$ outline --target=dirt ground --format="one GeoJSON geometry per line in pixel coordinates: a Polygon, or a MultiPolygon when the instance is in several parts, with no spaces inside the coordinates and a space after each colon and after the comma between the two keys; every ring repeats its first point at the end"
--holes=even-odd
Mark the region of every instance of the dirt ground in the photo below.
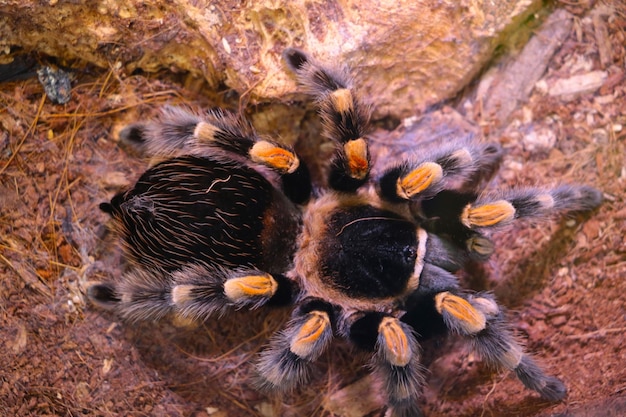
{"type": "MultiPolygon", "coordinates": [[[[209,96],[185,88],[173,78],[123,74],[119,69],[75,71],[70,102],[63,105],[50,103],[36,78],[0,84],[0,346],[0,415],[7,416],[273,416],[304,415],[333,417],[324,407],[332,395],[365,375],[366,358],[340,344],[320,359],[312,383],[295,393],[277,398],[260,394],[253,388],[253,359],[288,316],[289,311],[238,312],[195,329],[180,329],[167,324],[128,325],[88,304],[83,293],[87,280],[115,279],[123,267],[114,237],[107,233],[107,216],[97,206],[134,181],[147,164],[119,147],[115,135],[127,122],[150,116],[164,103],[209,107],[228,98],[228,93],[209,96]]],[[[520,336],[550,372],[564,380],[570,392],[563,402],[552,404],[525,389],[509,372],[492,372],[454,339],[432,341],[424,347],[429,381],[424,390],[423,407],[429,417],[452,416],[626,416],[626,242],[626,208],[624,204],[626,181],[626,7],[616,7],[610,16],[595,17],[585,7],[567,6],[576,18],[566,41],[550,61],[548,70],[525,104],[517,108],[509,124],[496,136],[508,153],[495,186],[553,184],[557,181],[592,185],[604,191],[605,202],[595,213],[539,224],[522,223],[497,234],[497,252],[473,287],[491,288],[506,307],[520,336]],[[607,73],[600,87],[571,97],[551,96],[547,91],[555,82],[595,71],[607,73]]],[[[488,136],[495,130],[477,111],[480,103],[459,102],[456,108],[488,136]]]]}

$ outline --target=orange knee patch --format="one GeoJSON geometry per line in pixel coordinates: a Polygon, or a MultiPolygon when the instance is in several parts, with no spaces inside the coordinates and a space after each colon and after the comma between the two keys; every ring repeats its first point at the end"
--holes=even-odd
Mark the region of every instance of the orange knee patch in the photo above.
{"type": "Polygon", "coordinates": [[[380,323],[378,331],[384,341],[383,347],[385,350],[387,361],[396,366],[406,366],[411,359],[412,353],[409,343],[408,337],[402,328],[399,321],[395,318],[389,317],[385,317],[380,323]]]}
{"type": "Polygon", "coordinates": [[[278,285],[274,278],[269,275],[249,275],[251,276],[246,276],[229,279],[224,283],[224,292],[227,298],[234,302],[244,299],[255,297],[270,297],[275,294],[278,285]]]}
{"type": "Polygon", "coordinates": [[[410,172],[405,176],[398,179],[397,186],[397,195],[403,198],[409,199],[425,190],[434,183],[440,180],[443,174],[442,169],[440,165],[432,162],[426,162],[410,172]]]}
{"type": "Polygon", "coordinates": [[[471,305],[468,301],[463,298],[447,292],[443,292],[435,295],[435,304],[437,311],[441,314],[445,312],[457,319],[465,331],[469,333],[476,333],[484,329],[486,325],[486,319],[484,314],[471,305]]]}
{"type": "Polygon", "coordinates": [[[327,313],[319,311],[314,311],[307,314],[309,317],[301,327],[297,334],[292,340],[290,346],[291,352],[303,358],[306,358],[315,353],[315,348],[316,344],[325,333],[331,330],[331,324],[327,313]]]}
{"type": "Polygon", "coordinates": [[[292,152],[266,141],[259,141],[253,145],[249,153],[252,160],[269,166],[283,173],[292,173],[299,167],[299,160],[296,155],[292,152]]]}
{"type": "Polygon", "coordinates": [[[495,202],[482,205],[477,207],[473,207],[470,205],[466,206],[461,216],[461,220],[464,225],[470,228],[473,227],[487,227],[496,225],[500,223],[505,223],[514,219],[516,210],[511,203],[505,200],[500,200],[495,202]]]}
{"type": "Polygon", "coordinates": [[[350,176],[357,179],[363,179],[369,173],[368,151],[367,142],[362,138],[349,141],[344,145],[344,150],[348,163],[348,167],[350,171],[350,176]]]}

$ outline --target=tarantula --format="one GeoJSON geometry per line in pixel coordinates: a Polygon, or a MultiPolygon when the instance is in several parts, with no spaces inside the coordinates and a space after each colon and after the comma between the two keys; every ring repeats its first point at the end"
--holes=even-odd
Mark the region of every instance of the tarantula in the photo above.
{"type": "Polygon", "coordinates": [[[336,146],[328,172],[326,189],[313,188],[307,166],[290,147],[257,135],[249,123],[221,109],[200,114],[168,107],[158,121],[126,127],[122,135],[159,161],[144,172],[133,188],[118,194],[100,207],[111,215],[130,268],[117,283],[95,283],[87,290],[94,303],[112,308],[129,321],[162,319],[166,316],[199,322],[220,315],[232,308],[256,308],[267,305],[295,305],[290,322],[270,340],[269,347],[261,354],[257,365],[261,388],[288,390],[308,380],[310,367],[338,336],[371,353],[371,368],[383,381],[392,416],[420,416],[417,404],[423,379],[419,339],[435,331],[447,331],[467,338],[487,363],[512,370],[523,384],[551,401],[564,398],[567,389],[559,379],[546,375],[518,343],[493,295],[465,290],[455,274],[472,261],[484,261],[495,251],[487,232],[521,218],[545,218],[553,213],[589,210],[601,204],[601,193],[592,187],[563,185],[551,189],[529,188],[483,194],[483,188],[496,172],[503,155],[499,145],[466,139],[432,147],[369,175],[372,166],[366,133],[370,116],[369,109],[352,92],[352,81],[346,72],[327,67],[298,49],[286,49],[283,57],[304,90],[316,99],[326,135],[336,146]]]}

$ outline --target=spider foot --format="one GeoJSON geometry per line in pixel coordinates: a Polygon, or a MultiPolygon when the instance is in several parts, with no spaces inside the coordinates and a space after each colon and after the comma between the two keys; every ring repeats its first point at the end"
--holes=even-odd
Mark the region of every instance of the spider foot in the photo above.
{"type": "Polygon", "coordinates": [[[544,398],[551,401],[557,401],[562,399],[567,395],[567,390],[562,381],[555,377],[546,376],[539,366],[528,356],[523,356],[520,362],[514,370],[515,374],[526,387],[539,393],[544,398]]]}

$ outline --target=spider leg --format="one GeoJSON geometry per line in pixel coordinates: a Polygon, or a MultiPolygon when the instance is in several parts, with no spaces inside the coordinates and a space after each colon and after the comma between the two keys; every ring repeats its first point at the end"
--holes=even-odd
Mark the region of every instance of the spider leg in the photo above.
{"type": "Polygon", "coordinates": [[[185,318],[195,320],[205,320],[215,314],[222,314],[229,308],[244,308],[255,309],[265,305],[285,305],[291,302],[295,294],[295,283],[280,274],[271,274],[252,268],[239,268],[234,270],[213,268],[200,265],[191,265],[172,274],[174,284],[171,289],[171,301],[174,306],[176,314],[185,318]]]}
{"type": "Polygon", "coordinates": [[[308,169],[291,148],[268,139],[261,139],[256,133],[250,123],[222,109],[211,110],[202,114],[194,113],[184,108],[166,107],[157,121],[149,123],[140,123],[129,125],[120,132],[120,140],[132,143],[146,154],[157,160],[184,155],[207,156],[225,156],[243,163],[250,162],[264,166],[280,176],[285,194],[295,203],[303,203],[309,198],[311,190],[310,179],[308,169]]]}
{"type": "Polygon", "coordinates": [[[118,311],[122,317],[132,322],[144,320],[159,320],[171,314],[183,319],[194,321],[203,321],[214,315],[220,315],[230,308],[257,308],[263,305],[281,305],[290,303],[295,293],[295,284],[282,275],[271,275],[255,269],[242,268],[235,270],[211,267],[200,264],[192,264],[172,272],[135,268],[128,272],[118,284],[96,283],[91,285],[87,291],[91,300],[101,306],[118,311]]]}
{"type": "Polygon", "coordinates": [[[284,58],[288,65],[296,75],[299,82],[308,94],[312,95],[317,99],[324,128],[324,135],[334,141],[336,146],[336,154],[331,162],[329,178],[329,184],[334,190],[353,192],[367,181],[370,170],[370,155],[365,133],[370,117],[369,109],[357,100],[351,92],[352,82],[345,72],[334,71],[323,66],[300,50],[289,48],[283,54],[284,58]]]}
{"type": "Polygon", "coordinates": [[[460,193],[465,192],[474,193],[477,186],[492,177],[500,163],[503,154],[499,146],[491,143],[483,144],[466,142],[459,144],[455,144],[429,152],[423,157],[413,158],[386,169],[377,180],[378,187],[381,197],[390,201],[399,202],[411,200],[417,201],[429,198],[446,189],[452,189],[460,193]]]}
{"type": "Polygon", "coordinates": [[[465,206],[460,215],[460,220],[462,224],[471,229],[490,228],[506,225],[519,218],[546,218],[555,213],[562,213],[588,211],[598,207],[602,201],[602,195],[600,191],[588,186],[576,186],[562,185],[548,190],[533,188],[514,190],[495,196],[487,195],[465,206]]]}
{"type": "Polygon", "coordinates": [[[420,354],[420,349],[413,330],[410,326],[394,317],[378,312],[356,313],[348,319],[350,322],[348,334],[349,338],[354,344],[363,349],[375,352],[371,364],[374,371],[381,377],[386,388],[389,403],[391,407],[391,415],[395,417],[418,416],[422,415],[417,403],[424,380],[422,367],[419,362],[420,354]]]}
{"type": "Polygon", "coordinates": [[[292,318],[285,328],[272,339],[269,348],[262,352],[257,365],[259,376],[259,388],[267,390],[288,391],[308,381],[311,363],[317,359],[326,349],[332,340],[335,317],[334,307],[327,303],[318,299],[311,298],[304,301],[294,313],[292,318]]]}
{"type": "Polygon", "coordinates": [[[494,252],[494,246],[490,239],[484,234],[510,224],[516,220],[524,218],[547,219],[556,214],[588,211],[596,208],[602,201],[602,195],[600,191],[588,186],[578,186],[562,185],[552,189],[529,188],[513,190],[496,194],[488,194],[478,197],[472,194],[466,194],[451,190],[442,191],[432,198],[420,201],[417,215],[423,219],[423,227],[430,232],[432,250],[429,249],[430,261],[437,264],[447,259],[458,265],[455,270],[442,265],[446,270],[453,271],[458,270],[466,260],[485,261],[494,252]]]}
{"type": "Polygon", "coordinates": [[[440,292],[435,297],[435,305],[437,310],[442,316],[447,327],[452,331],[461,335],[469,337],[475,350],[480,354],[487,363],[497,367],[503,367],[514,371],[520,381],[528,388],[536,391],[544,398],[554,401],[562,399],[566,393],[566,389],[564,385],[559,379],[546,375],[530,356],[525,353],[523,347],[516,341],[502,312],[492,297],[486,294],[474,296],[470,295],[466,296],[456,295],[450,292],[440,292]]]}
{"type": "Polygon", "coordinates": [[[530,356],[524,352],[523,348],[516,340],[502,311],[491,294],[462,294],[454,277],[448,272],[434,266],[430,266],[423,271],[421,286],[410,302],[410,308],[402,320],[424,335],[436,333],[443,329],[460,335],[469,340],[474,348],[488,364],[499,368],[503,367],[514,371],[519,380],[528,388],[538,392],[544,398],[554,401],[562,399],[566,394],[566,388],[559,379],[546,375],[530,356]]]}

